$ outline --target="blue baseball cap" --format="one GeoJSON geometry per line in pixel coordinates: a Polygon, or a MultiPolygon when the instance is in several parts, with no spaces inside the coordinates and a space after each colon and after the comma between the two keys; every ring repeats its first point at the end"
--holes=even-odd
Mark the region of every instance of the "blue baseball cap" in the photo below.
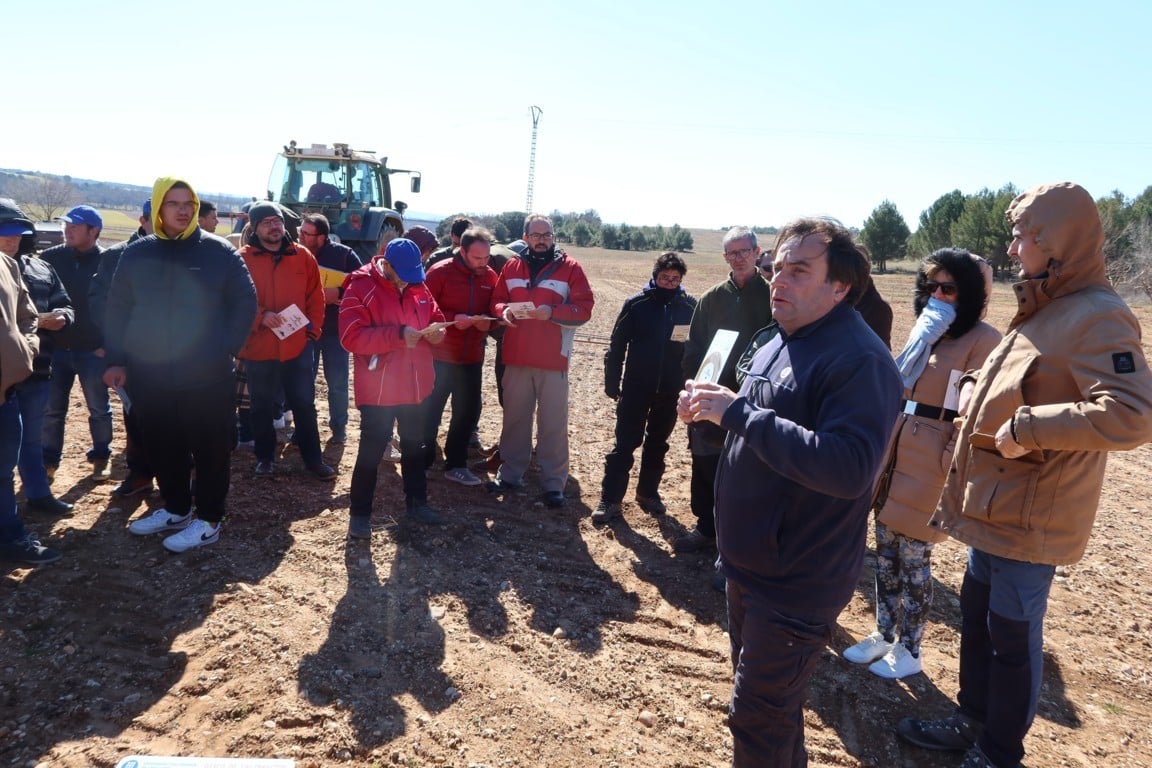
{"type": "Polygon", "coordinates": [[[422,262],[422,254],[419,247],[412,241],[405,238],[397,238],[390,241],[385,248],[384,258],[392,267],[403,282],[412,284],[424,282],[426,277],[422,262]]]}
{"type": "Polygon", "coordinates": [[[102,216],[95,209],[90,206],[84,205],[80,205],[72,208],[64,215],[55,219],[75,224],[82,224],[102,230],[103,226],[102,216]]]}
{"type": "Polygon", "coordinates": [[[28,227],[26,224],[19,221],[10,221],[0,225],[0,237],[19,236],[34,234],[34,230],[28,227]]]}

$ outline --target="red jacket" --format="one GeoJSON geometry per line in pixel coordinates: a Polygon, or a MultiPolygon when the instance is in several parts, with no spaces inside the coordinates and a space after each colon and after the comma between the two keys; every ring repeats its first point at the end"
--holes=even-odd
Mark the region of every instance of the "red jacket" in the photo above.
{"type": "Polygon", "coordinates": [[[583,270],[575,260],[558,250],[554,258],[531,280],[528,262],[522,257],[509,260],[503,269],[494,291],[493,312],[499,317],[510,302],[530,301],[538,307],[546,304],[552,307],[551,320],[516,320],[516,325],[505,330],[503,345],[503,360],[509,365],[567,371],[576,327],[590,320],[594,302],[594,296],[583,270]]]}
{"type": "Polygon", "coordinates": [[[257,313],[248,337],[238,355],[241,359],[286,361],[298,357],[304,350],[308,340],[315,340],[321,333],[324,314],[324,298],[318,265],[313,255],[302,245],[290,243],[277,255],[249,242],[240,252],[255,285],[257,297],[257,313]],[[294,304],[308,317],[310,325],[282,340],[261,323],[265,311],[279,312],[294,304]]]}
{"type": "MultiPolygon", "coordinates": [[[[458,314],[475,315],[493,315],[491,307],[494,287],[498,279],[496,272],[486,266],[479,276],[464,264],[460,256],[455,256],[451,259],[439,262],[429,269],[425,284],[448,321],[453,320],[458,314]]],[[[484,359],[484,344],[487,333],[479,328],[472,327],[462,330],[452,327],[447,330],[445,340],[432,348],[433,359],[454,364],[469,364],[482,363],[484,359]]]]}
{"type": "Polygon", "coordinates": [[[409,284],[401,295],[393,283],[381,275],[373,261],[348,276],[339,310],[339,335],[342,346],[354,355],[354,400],[358,406],[372,405],[383,406],[416,404],[424,400],[432,391],[435,378],[430,342],[422,338],[413,349],[406,346],[402,328],[423,329],[433,322],[443,321],[443,315],[424,284],[409,284]]]}

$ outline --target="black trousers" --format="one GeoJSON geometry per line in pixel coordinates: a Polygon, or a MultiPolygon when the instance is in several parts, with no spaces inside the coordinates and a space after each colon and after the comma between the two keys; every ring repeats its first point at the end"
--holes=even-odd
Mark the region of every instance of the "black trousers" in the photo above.
{"type": "Polygon", "coordinates": [[[360,441],[350,486],[350,515],[357,517],[371,517],[378,469],[392,435],[392,424],[397,423],[400,440],[402,481],[406,500],[427,501],[427,484],[423,443],[425,421],[423,404],[389,406],[360,406],[360,441]]]}
{"type": "Polygon", "coordinates": [[[677,395],[672,393],[637,393],[625,390],[617,404],[614,448],[606,455],[601,500],[608,503],[622,502],[627,488],[636,448],[643,446],[636,494],[650,498],[658,496],[659,488],[665,469],[665,457],[669,448],[668,441],[677,420],[676,407],[677,395]]]}
{"type": "Polygon", "coordinates": [[[447,401],[451,396],[452,412],[444,450],[445,470],[466,467],[470,436],[480,416],[482,396],[483,361],[472,364],[454,364],[436,360],[434,364],[436,379],[433,392],[425,402],[426,419],[423,439],[427,466],[431,466],[433,462],[438,432],[447,401]]]}
{"type": "Polygon", "coordinates": [[[213,524],[219,523],[225,515],[225,501],[230,485],[231,454],[235,439],[234,380],[230,378],[200,387],[178,390],[141,382],[134,387],[129,370],[129,392],[149,458],[168,511],[179,516],[188,513],[195,503],[198,518],[213,524]],[[196,474],[196,494],[194,500],[190,489],[191,471],[194,466],[196,474]]]}

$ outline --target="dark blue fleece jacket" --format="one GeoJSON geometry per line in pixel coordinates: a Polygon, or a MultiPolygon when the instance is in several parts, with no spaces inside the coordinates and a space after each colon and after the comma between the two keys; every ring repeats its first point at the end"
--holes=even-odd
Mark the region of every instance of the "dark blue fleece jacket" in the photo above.
{"type": "Polygon", "coordinates": [[[841,303],[820,319],[790,334],[781,333],[754,356],[737,400],[726,410],[721,424],[729,432],[716,480],[715,508],[721,571],[729,578],[764,595],[785,614],[831,623],[851,598],[862,566],[871,493],[900,405],[902,384],[889,350],[851,306],[841,303]]]}

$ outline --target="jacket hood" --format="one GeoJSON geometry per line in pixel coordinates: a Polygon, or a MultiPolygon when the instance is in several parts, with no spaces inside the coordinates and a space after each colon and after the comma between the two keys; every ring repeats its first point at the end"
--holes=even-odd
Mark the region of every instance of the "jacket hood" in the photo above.
{"type": "Polygon", "coordinates": [[[1103,256],[1104,233],[1097,206],[1088,191],[1072,182],[1039,185],[1017,196],[1009,205],[1006,214],[1008,221],[1026,235],[1035,237],[1038,245],[1048,257],[1048,270],[1045,276],[1025,280],[1026,292],[1037,294],[1027,310],[1024,304],[1013,324],[1054,298],[1074,292],[1090,285],[1108,285],[1103,256]]]}
{"type": "Polygon", "coordinates": [[[192,186],[186,180],[175,177],[158,177],[154,183],[151,200],[153,232],[158,238],[168,240],[180,240],[187,239],[198,227],[198,217],[200,205],[199,197],[192,186]],[[166,235],[163,228],[162,207],[164,196],[178,183],[182,183],[191,191],[194,207],[190,223],[179,235],[173,238],[166,235]]]}
{"type": "Polygon", "coordinates": [[[913,307],[917,318],[927,305],[930,295],[925,290],[925,285],[930,279],[927,273],[933,272],[938,268],[948,271],[957,286],[956,316],[946,332],[951,338],[960,338],[978,323],[987,298],[985,281],[977,261],[967,250],[956,248],[944,248],[936,251],[926,258],[917,273],[913,307]]]}

